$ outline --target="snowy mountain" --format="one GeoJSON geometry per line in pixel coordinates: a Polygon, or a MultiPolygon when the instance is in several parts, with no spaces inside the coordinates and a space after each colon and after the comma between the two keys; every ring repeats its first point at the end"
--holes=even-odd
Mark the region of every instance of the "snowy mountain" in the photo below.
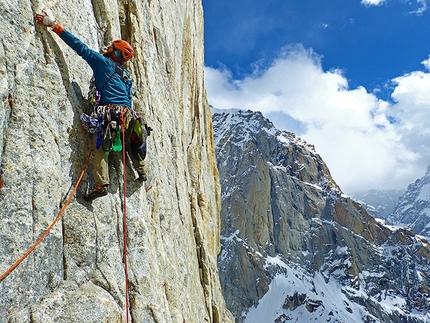
{"type": "Polygon", "coordinates": [[[220,278],[227,305],[239,323],[369,322],[416,323],[430,322],[428,290],[430,282],[430,247],[426,240],[405,229],[387,226],[371,217],[362,206],[344,195],[331,176],[327,166],[312,146],[293,134],[276,129],[270,121],[257,112],[238,111],[227,113],[214,113],[213,119],[218,168],[221,182],[222,223],[221,234],[222,249],[218,261],[220,278]]]}
{"type": "Polygon", "coordinates": [[[405,193],[400,197],[398,202],[392,215],[387,218],[387,222],[391,224],[410,228],[414,233],[422,235],[429,239],[430,237],[430,166],[425,175],[420,179],[409,185],[405,193]]]}
{"type": "Polygon", "coordinates": [[[373,189],[366,192],[355,193],[350,197],[362,204],[370,215],[375,218],[380,218],[386,220],[393,212],[398,202],[399,198],[405,191],[403,190],[377,190],[373,189]]]}

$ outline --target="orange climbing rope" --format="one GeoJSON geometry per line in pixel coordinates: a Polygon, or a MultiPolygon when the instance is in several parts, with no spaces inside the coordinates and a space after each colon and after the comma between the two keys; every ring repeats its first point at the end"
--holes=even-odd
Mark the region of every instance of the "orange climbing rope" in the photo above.
{"type": "Polygon", "coordinates": [[[86,169],[88,166],[93,150],[90,150],[90,152],[80,175],[75,185],[73,190],[68,199],[61,209],[59,213],[52,223],[45,231],[40,237],[30,248],[23,256],[19,259],[7,270],[0,276],[0,282],[6,277],[31,253],[49,233],[51,230],[59,220],[63,214],[65,210],[70,203],[81,181],[86,169]]]}
{"type": "Polygon", "coordinates": [[[124,115],[125,114],[121,113],[121,120],[120,120],[122,131],[122,145],[123,173],[123,258],[125,277],[125,304],[126,318],[126,322],[129,323],[129,281],[128,276],[127,253],[127,235],[126,212],[126,164],[125,129],[124,115]]]}

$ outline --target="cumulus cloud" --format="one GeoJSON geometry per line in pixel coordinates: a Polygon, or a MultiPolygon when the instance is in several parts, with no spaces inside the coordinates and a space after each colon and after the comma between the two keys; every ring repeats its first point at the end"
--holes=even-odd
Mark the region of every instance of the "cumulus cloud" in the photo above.
{"type": "MultiPolygon", "coordinates": [[[[420,71],[401,76],[393,80],[394,90],[392,96],[395,103],[390,103],[379,99],[362,87],[350,89],[347,80],[341,70],[323,71],[321,64],[321,58],[311,50],[307,50],[300,46],[285,48],[282,52],[269,66],[256,65],[254,73],[241,79],[234,79],[226,68],[215,69],[207,67],[205,71],[205,82],[210,104],[219,109],[248,109],[261,112],[270,119],[270,115],[277,116],[272,120],[278,127],[286,124],[293,125],[293,129],[280,129],[292,131],[314,145],[329,167],[334,178],[346,193],[350,193],[373,188],[380,189],[405,189],[407,185],[424,175],[426,168],[430,163],[430,150],[426,147],[430,140],[430,128],[428,124],[430,117],[430,74],[420,71]]],[[[430,58],[422,63],[428,68],[430,58]]]]}

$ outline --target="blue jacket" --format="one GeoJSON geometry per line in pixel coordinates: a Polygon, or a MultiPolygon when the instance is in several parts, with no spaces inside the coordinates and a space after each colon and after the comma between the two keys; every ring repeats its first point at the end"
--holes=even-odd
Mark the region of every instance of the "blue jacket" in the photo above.
{"type": "Polygon", "coordinates": [[[72,34],[65,29],[59,36],[70,47],[87,62],[93,71],[95,80],[96,88],[101,90],[101,98],[100,105],[112,104],[115,105],[128,106],[131,110],[132,106],[132,83],[129,72],[124,69],[124,78],[115,72],[116,64],[111,58],[105,57],[101,54],[93,50],[72,34]]]}

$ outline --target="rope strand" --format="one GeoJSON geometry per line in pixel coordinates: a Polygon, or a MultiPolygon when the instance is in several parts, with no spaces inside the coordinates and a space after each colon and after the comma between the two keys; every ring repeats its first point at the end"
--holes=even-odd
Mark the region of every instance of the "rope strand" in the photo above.
{"type": "Polygon", "coordinates": [[[123,246],[123,258],[125,277],[125,300],[126,322],[129,323],[129,282],[128,275],[127,254],[127,235],[126,212],[126,167],[125,136],[125,132],[124,127],[125,129],[124,115],[125,114],[121,113],[122,143],[123,174],[123,246]]]}
{"type": "Polygon", "coordinates": [[[29,254],[34,251],[34,250],[40,243],[44,239],[59,220],[63,214],[68,205],[70,204],[71,200],[75,193],[81,181],[86,169],[88,166],[93,150],[91,149],[84,166],[78,179],[73,190],[68,199],[61,209],[59,213],[52,223],[39,238],[28,250],[24,255],[20,258],[7,270],[0,276],[0,282],[10,274],[18,265],[22,263],[29,254]]]}

